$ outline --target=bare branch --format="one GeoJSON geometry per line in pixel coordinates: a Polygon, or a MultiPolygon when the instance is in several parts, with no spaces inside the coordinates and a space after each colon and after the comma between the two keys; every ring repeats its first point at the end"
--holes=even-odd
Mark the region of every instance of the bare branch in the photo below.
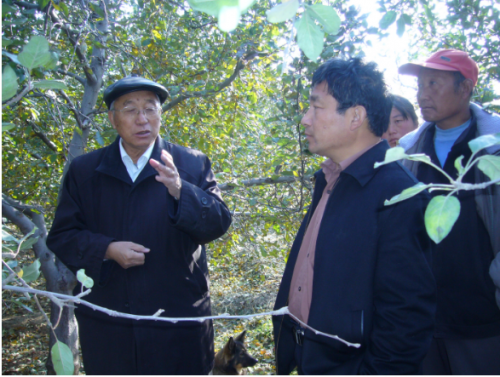
{"type": "Polygon", "coordinates": [[[312,175],[306,175],[301,179],[300,177],[288,176],[282,176],[274,179],[269,177],[267,178],[258,178],[242,181],[237,184],[226,183],[218,185],[219,189],[222,191],[232,190],[242,185],[246,187],[255,186],[265,185],[269,184],[288,183],[299,181],[306,181],[311,179],[312,175]]]}
{"type": "Polygon", "coordinates": [[[75,117],[75,119],[79,126],[83,131],[84,127],[84,126],[81,121],[80,116],[81,115],[82,115],[75,107],[72,101],[71,100],[64,91],[65,90],[58,90],[58,93],[65,99],[69,106],[69,108],[73,113],[75,117]]]}
{"type": "Polygon", "coordinates": [[[243,61],[239,61],[236,66],[233,74],[217,86],[217,89],[201,92],[194,92],[182,94],[162,107],[162,111],[167,111],[171,109],[187,99],[192,98],[209,96],[215,94],[219,92],[232,83],[236,78],[241,70],[245,67],[245,63],[243,61]]]}
{"type": "Polygon", "coordinates": [[[57,153],[58,151],[57,146],[50,140],[48,138],[38,127],[36,124],[33,123],[31,124],[34,134],[39,138],[53,151],[57,153]]]}
{"type": "Polygon", "coordinates": [[[69,27],[64,24],[55,14],[53,9],[51,9],[50,14],[52,21],[59,26],[62,30],[66,32],[69,40],[74,47],[75,48],[75,52],[83,67],[84,72],[87,80],[93,86],[97,81],[92,69],[80,47],[78,41],[80,33],[73,30],[69,27]],[[79,35],[75,38],[73,35],[75,34],[79,35]]]}
{"type": "Polygon", "coordinates": [[[78,75],[70,72],[67,72],[61,69],[58,69],[55,71],[63,75],[69,76],[75,79],[81,83],[83,85],[87,84],[86,83],[86,80],[78,75]]]}
{"type": "Polygon", "coordinates": [[[10,100],[5,103],[2,107],[2,109],[4,109],[8,106],[10,106],[18,102],[29,92],[34,88],[33,83],[32,85],[31,80],[23,89],[20,93],[10,100]]]}
{"type": "Polygon", "coordinates": [[[137,320],[150,320],[175,323],[180,321],[195,322],[203,322],[207,320],[224,319],[247,319],[271,315],[275,316],[280,315],[290,315],[302,324],[317,334],[337,340],[351,347],[360,348],[360,343],[350,343],[335,335],[328,334],[315,329],[305,324],[290,313],[287,306],[273,311],[244,315],[235,315],[223,314],[216,316],[192,317],[163,317],[156,315],[159,311],[149,316],[124,313],[108,309],[81,299],[85,295],[90,293],[90,289],[76,296],[72,296],[34,289],[7,285],[3,289],[19,292],[25,292],[47,296],[51,300],[64,303],[66,305],[71,302],[84,305],[93,309],[107,314],[113,317],[125,318],[137,320]]]}

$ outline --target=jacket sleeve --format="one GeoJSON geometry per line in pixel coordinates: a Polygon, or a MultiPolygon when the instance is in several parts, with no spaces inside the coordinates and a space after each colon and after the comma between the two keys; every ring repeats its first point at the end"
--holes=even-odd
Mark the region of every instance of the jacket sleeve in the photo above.
{"type": "Polygon", "coordinates": [[[182,179],[182,184],[181,193],[178,203],[173,197],[168,194],[168,199],[169,217],[172,225],[176,228],[186,233],[199,244],[205,244],[214,240],[222,236],[228,229],[231,223],[231,215],[229,210],[223,201],[213,173],[211,169],[211,163],[207,156],[202,156],[203,161],[197,183],[192,183],[185,179],[182,179]]]}
{"type": "Polygon", "coordinates": [[[429,348],[433,334],[436,303],[436,287],[430,264],[432,244],[426,233],[424,223],[424,210],[429,198],[423,194],[397,204],[384,215],[382,229],[379,236],[378,255],[374,280],[374,307],[373,324],[369,342],[360,369],[360,374],[415,374],[419,372],[419,367],[429,348]]]}
{"type": "Polygon", "coordinates": [[[47,245],[56,255],[71,271],[75,273],[80,269],[85,269],[86,274],[97,282],[100,277],[101,268],[108,245],[115,240],[113,238],[92,232],[88,229],[87,221],[82,210],[82,205],[80,201],[79,189],[76,178],[78,174],[73,161],[68,171],[64,180],[59,204],[56,211],[54,221],[51,229],[47,238],[47,245]]]}

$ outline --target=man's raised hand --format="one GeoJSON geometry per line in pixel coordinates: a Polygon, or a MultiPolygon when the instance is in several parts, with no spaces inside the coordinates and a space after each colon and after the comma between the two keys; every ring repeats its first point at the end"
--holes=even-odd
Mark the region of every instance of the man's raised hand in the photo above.
{"type": "Polygon", "coordinates": [[[166,150],[162,150],[161,158],[165,165],[161,164],[160,162],[153,159],[149,161],[151,165],[159,174],[155,177],[157,181],[162,182],[167,188],[170,194],[178,200],[180,197],[182,182],[179,175],[176,167],[173,161],[172,157],[166,150]]]}

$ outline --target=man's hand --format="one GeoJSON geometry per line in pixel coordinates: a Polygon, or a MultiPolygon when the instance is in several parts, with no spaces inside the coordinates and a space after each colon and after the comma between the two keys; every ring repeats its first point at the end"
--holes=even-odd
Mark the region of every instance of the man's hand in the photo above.
{"type": "Polygon", "coordinates": [[[180,197],[182,182],[179,175],[176,167],[174,163],[171,155],[166,151],[162,149],[161,158],[165,165],[163,165],[159,162],[153,159],[149,161],[151,165],[159,174],[155,177],[157,181],[162,182],[167,188],[170,194],[178,200],[180,197]]]}
{"type": "Polygon", "coordinates": [[[116,261],[122,268],[126,269],[131,267],[143,265],[145,262],[145,253],[147,253],[151,250],[143,246],[132,242],[111,242],[108,247],[105,254],[105,259],[111,259],[116,261]]]}

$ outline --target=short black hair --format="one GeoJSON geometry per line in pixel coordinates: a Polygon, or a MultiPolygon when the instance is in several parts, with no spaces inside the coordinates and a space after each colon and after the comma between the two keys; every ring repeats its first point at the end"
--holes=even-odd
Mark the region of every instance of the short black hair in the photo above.
{"type": "Polygon", "coordinates": [[[377,70],[377,66],[375,62],[365,63],[359,58],[352,58],[348,60],[331,59],[320,66],[313,75],[312,83],[312,87],[323,82],[327,84],[329,93],[335,98],[338,103],[337,112],[343,115],[347,109],[356,106],[363,106],[366,110],[370,129],[374,135],[380,136],[387,131],[390,119],[390,115],[392,108],[392,100],[383,78],[383,74],[377,70]]]}
{"type": "Polygon", "coordinates": [[[397,95],[392,95],[392,99],[393,105],[401,114],[405,120],[407,119],[411,119],[416,126],[418,126],[418,117],[415,111],[414,107],[409,100],[401,96],[397,95]]]}

